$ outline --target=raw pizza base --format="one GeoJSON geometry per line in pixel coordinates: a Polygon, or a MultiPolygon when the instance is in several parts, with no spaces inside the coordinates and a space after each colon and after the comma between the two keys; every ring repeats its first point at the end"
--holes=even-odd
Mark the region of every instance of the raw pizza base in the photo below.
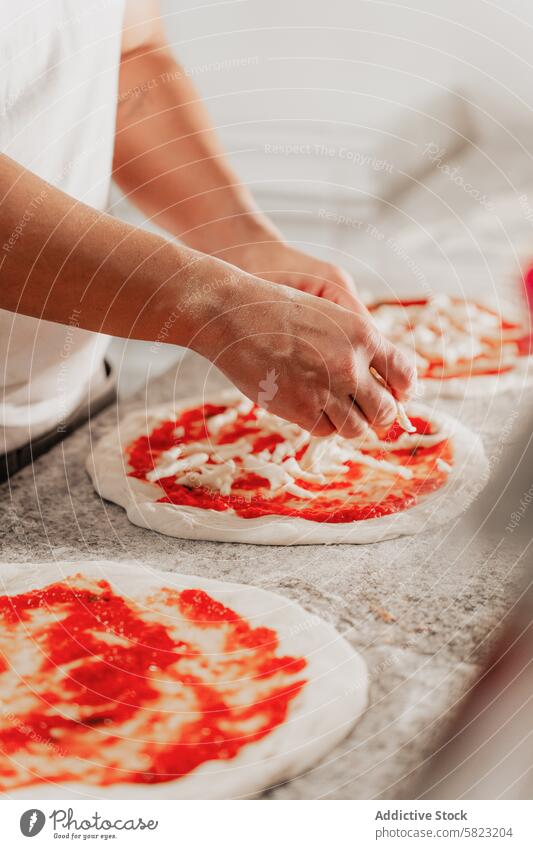
{"type": "Polygon", "coordinates": [[[307,683],[291,703],[287,719],[264,738],[240,749],[236,757],[226,761],[207,761],[189,774],[177,780],[156,784],[117,783],[104,787],[79,783],[36,783],[5,794],[4,798],[37,799],[106,798],[129,799],[212,799],[250,796],[301,774],[321,759],[346,736],[366,707],[368,694],[368,673],[364,660],[334,628],[318,617],[307,612],[296,603],[279,595],[252,586],[172,573],[163,573],[137,563],[116,563],[108,561],[80,561],[75,563],[17,564],[0,564],[0,594],[17,594],[40,588],[76,573],[108,580],[114,590],[133,600],[144,598],[147,593],[164,586],[180,590],[189,587],[202,589],[246,619],[255,627],[265,626],[276,630],[279,638],[279,653],[306,657],[307,663],[304,673],[307,683]]]}
{"type": "MultiPolygon", "coordinates": [[[[511,371],[504,371],[499,374],[475,374],[459,377],[440,379],[429,379],[418,375],[417,382],[422,394],[425,399],[446,398],[458,400],[483,397],[487,399],[492,396],[502,394],[508,391],[522,391],[533,384],[533,356],[517,357],[511,371]]],[[[516,303],[499,302],[499,314],[505,319],[519,323],[523,320],[516,303]]],[[[466,299],[483,306],[492,307],[490,303],[485,302],[483,298],[466,299]]],[[[409,300],[421,297],[416,295],[402,295],[401,299],[409,300]]],[[[373,306],[374,300],[366,300],[369,309],[373,306]]]]}
{"type": "Polygon", "coordinates": [[[348,523],[321,523],[296,517],[270,516],[247,520],[232,513],[158,502],[162,490],[157,485],[127,476],[128,470],[123,448],[141,435],[150,432],[159,422],[175,415],[175,410],[185,409],[205,403],[223,404],[244,396],[236,390],[230,389],[212,395],[184,399],[173,406],[168,405],[131,413],[98,442],[87,460],[86,467],[95,488],[102,497],[123,506],[132,524],[178,538],[269,545],[284,545],[334,543],[366,544],[406,535],[416,534],[452,519],[468,507],[487,482],[489,467],[480,438],[452,417],[419,404],[408,404],[408,414],[424,416],[447,429],[453,440],[455,462],[447,484],[410,509],[386,516],[348,523]]]}
{"type": "Polygon", "coordinates": [[[533,384],[533,362],[531,357],[522,357],[517,359],[515,366],[511,371],[495,375],[473,375],[462,378],[457,377],[440,380],[418,377],[418,384],[422,389],[423,397],[428,399],[435,398],[446,398],[458,400],[483,397],[489,400],[491,396],[499,395],[509,391],[522,391],[533,384]]]}

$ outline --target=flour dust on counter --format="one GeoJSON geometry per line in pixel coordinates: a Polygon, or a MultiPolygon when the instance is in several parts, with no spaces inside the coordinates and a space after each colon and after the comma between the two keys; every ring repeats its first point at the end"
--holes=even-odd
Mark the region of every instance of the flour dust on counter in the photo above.
{"type": "Polygon", "coordinates": [[[488,465],[480,439],[456,420],[438,410],[412,402],[407,406],[408,421],[404,416],[380,435],[370,429],[362,439],[346,439],[336,434],[326,438],[313,438],[307,431],[259,407],[234,389],[202,397],[192,398],[156,408],[132,412],[99,441],[87,460],[87,469],[99,495],[124,507],[132,523],[173,537],[270,545],[333,543],[369,543],[423,531],[452,519],[470,505],[487,478],[488,465]]]}
{"type": "Polygon", "coordinates": [[[0,714],[0,793],[11,798],[231,798],[249,796],[301,774],[315,764],[346,735],[366,707],[368,682],[365,661],[333,627],[290,600],[252,586],[158,571],[138,563],[78,562],[38,564],[0,564],[0,640],[2,708],[0,714]]]}

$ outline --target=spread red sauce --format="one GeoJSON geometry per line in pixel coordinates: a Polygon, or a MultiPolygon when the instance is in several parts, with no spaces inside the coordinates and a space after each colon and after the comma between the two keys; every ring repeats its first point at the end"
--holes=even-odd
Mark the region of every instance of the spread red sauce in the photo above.
{"type": "MultiPolygon", "coordinates": [[[[437,466],[438,459],[452,464],[452,448],[448,440],[444,439],[431,447],[395,448],[395,443],[403,431],[395,423],[384,438],[389,447],[364,450],[373,457],[406,466],[414,473],[410,480],[357,463],[347,463],[350,470],[324,485],[296,479],[297,486],[312,493],[310,498],[296,496],[286,492],[272,493],[267,481],[258,474],[244,471],[234,482],[229,496],[203,487],[189,487],[178,483],[175,476],[164,477],[152,484],[162,492],[157,501],[224,512],[230,509],[241,518],[252,519],[270,515],[296,517],[318,522],[340,523],[371,519],[404,510],[415,505],[422,497],[446,484],[448,473],[437,466]]],[[[207,422],[210,417],[225,411],[226,407],[206,404],[182,412],[176,419],[163,422],[148,435],[141,436],[125,449],[130,468],[129,476],[144,480],[153,469],[162,453],[177,445],[208,438],[207,422]]],[[[209,437],[212,446],[233,442],[248,434],[255,454],[273,447],[284,439],[274,434],[262,434],[256,416],[257,406],[225,427],[214,437],[209,437]]],[[[416,417],[413,422],[420,434],[432,433],[431,423],[416,417]]],[[[299,460],[308,446],[304,445],[296,455],[299,460]]]]}
{"type": "MultiPolygon", "coordinates": [[[[496,326],[479,337],[482,350],[478,355],[470,358],[460,358],[453,364],[447,363],[441,358],[428,357],[426,352],[418,352],[428,363],[419,369],[419,376],[424,379],[433,380],[448,380],[454,378],[467,378],[473,376],[496,375],[512,371],[514,367],[513,359],[531,355],[532,343],[531,335],[526,333],[522,325],[502,319],[497,313],[482,305],[476,304],[477,309],[500,319],[496,326]]],[[[430,300],[423,299],[383,300],[368,307],[371,313],[383,306],[396,307],[401,311],[411,307],[426,307],[430,300]]],[[[410,323],[403,313],[399,320],[404,326],[407,334],[416,322],[410,323]]],[[[456,303],[460,304],[465,302],[455,299],[456,303]]],[[[464,330],[468,333],[468,321],[464,330]]]]}
{"type": "Polygon", "coordinates": [[[275,630],[255,626],[200,589],[162,589],[140,604],[116,594],[107,581],[79,576],[16,596],[0,596],[1,701],[0,714],[0,789],[4,791],[42,781],[61,782],[79,781],[100,786],[126,782],[151,784],[179,779],[207,762],[234,759],[243,748],[263,738],[285,721],[291,702],[304,686],[305,659],[278,655],[279,642],[275,630]]]}

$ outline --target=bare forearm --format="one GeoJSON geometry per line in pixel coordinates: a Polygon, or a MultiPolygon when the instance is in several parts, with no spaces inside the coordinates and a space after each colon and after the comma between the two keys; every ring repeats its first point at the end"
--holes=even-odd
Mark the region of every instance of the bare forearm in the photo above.
{"type": "Polygon", "coordinates": [[[257,209],[247,189],[241,184],[229,165],[198,94],[190,79],[175,61],[170,50],[161,39],[124,56],[121,64],[119,101],[114,165],[116,181],[137,205],[160,225],[196,249],[214,254],[234,245],[279,234],[257,209]]]}
{"type": "Polygon", "coordinates": [[[170,314],[176,312],[171,341],[185,345],[190,345],[201,322],[209,321],[211,311],[221,308],[216,296],[223,297],[227,277],[231,276],[224,264],[185,248],[180,248],[161,238],[114,219],[79,202],[48,184],[10,159],[0,156],[0,308],[66,324],[74,313],[81,328],[120,336],[151,340],[158,338],[170,314]],[[208,298],[200,297],[206,281],[218,278],[221,282],[208,298]]]}
{"type": "Polygon", "coordinates": [[[0,155],[0,308],[64,324],[75,314],[78,327],[120,336],[172,342],[194,348],[215,363],[249,397],[255,399],[267,369],[273,369],[279,377],[279,391],[271,405],[272,411],[323,436],[336,430],[349,437],[361,434],[366,426],[362,417],[384,424],[383,411],[395,412],[388,392],[370,376],[369,365],[374,367],[400,395],[412,382],[412,372],[392,345],[382,339],[365,315],[358,315],[335,304],[251,276],[224,262],[174,245],[168,241],[115,220],[74,200],[8,159],[0,155]]]}

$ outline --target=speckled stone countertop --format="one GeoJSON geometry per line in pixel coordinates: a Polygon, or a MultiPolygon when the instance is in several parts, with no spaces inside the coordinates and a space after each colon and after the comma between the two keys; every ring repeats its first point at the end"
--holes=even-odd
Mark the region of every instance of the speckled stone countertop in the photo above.
{"type": "MultiPolygon", "coordinates": [[[[302,777],[268,792],[269,798],[409,798],[412,785],[451,713],[493,644],[495,627],[510,604],[520,571],[517,561],[520,545],[510,543],[499,550],[487,536],[474,537],[472,519],[414,537],[365,546],[268,547],[176,540],[131,525],[121,507],[102,501],[94,491],[83,466],[92,444],[125,412],[137,406],[167,401],[220,386],[224,379],[202,359],[188,354],[175,368],[141,388],[133,398],[106,411],[0,488],[2,560],[16,562],[106,558],[120,560],[136,559],[162,569],[254,584],[289,596],[333,623],[366,658],[371,678],[371,706],[349,736],[321,764],[302,777]]],[[[482,434],[491,465],[497,467],[511,434],[518,399],[505,395],[498,398],[458,403],[442,402],[442,406],[482,434]]]]}

